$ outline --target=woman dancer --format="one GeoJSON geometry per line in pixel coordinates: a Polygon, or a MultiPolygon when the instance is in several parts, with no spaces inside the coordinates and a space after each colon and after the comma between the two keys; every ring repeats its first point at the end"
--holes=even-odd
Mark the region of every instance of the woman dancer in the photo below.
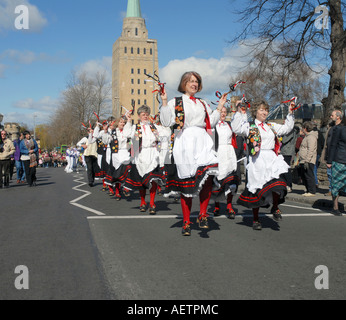
{"type": "Polygon", "coordinates": [[[192,197],[199,196],[200,204],[200,211],[197,221],[199,224],[200,228],[208,228],[207,211],[207,207],[211,196],[213,176],[218,174],[218,162],[215,151],[213,149],[213,141],[211,137],[211,128],[215,126],[219,120],[221,110],[226,101],[226,93],[221,97],[217,109],[212,112],[211,108],[204,101],[194,96],[202,90],[202,78],[197,72],[191,71],[182,75],[178,89],[183,95],[167,102],[167,92],[161,93],[162,105],[160,111],[160,118],[162,125],[169,127],[173,126],[174,130],[172,137],[173,150],[172,151],[172,164],[167,166],[167,179],[164,197],[180,195],[183,215],[183,223],[182,234],[185,236],[191,236],[190,217],[192,202],[192,197]]]}
{"type": "Polygon", "coordinates": [[[128,150],[127,141],[130,136],[131,132],[131,123],[127,122],[127,118],[123,115],[121,118],[113,122],[108,133],[104,139],[104,142],[109,146],[111,153],[111,162],[106,176],[107,184],[110,185],[110,189],[113,196],[114,194],[116,200],[120,200],[121,196],[120,192],[121,186],[125,181],[127,177],[131,167],[130,160],[130,154],[128,150]]]}
{"type": "Polygon", "coordinates": [[[282,220],[281,212],[278,207],[279,203],[283,203],[287,192],[287,184],[284,178],[283,174],[288,172],[289,166],[284,160],[283,156],[278,154],[280,146],[279,145],[278,136],[282,136],[287,134],[294,128],[294,117],[292,109],[296,105],[292,102],[284,125],[266,122],[269,110],[269,107],[266,102],[261,101],[254,104],[251,111],[254,121],[249,124],[245,108],[238,107],[238,111],[232,119],[232,127],[235,133],[247,137],[248,143],[249,161],[246,167],[247,171],[247,181],[245,189],[238,199],[237,203],[246,207],[252,208],[253,214],[253,230],[261,230],[262,228],[258,215],[260,207],[269,207],[272,202],[273,205],[271,210],[274,220],[278,221],[282,220]]]}
{"type": "Polygon", "coordinates": [[[236,136],[233,132],[230,123],[226,121],[227,112],[227,108],[223,106],[220,116],[220,120],[215,128],[215,147],[219,164],[219,173],[213,180],[217,190],[213,190],[212,194],[215,199],[214,217],[220,215],[220,200],[226,199],[227,203],[226,214],[229,219],[235,219],[235,212],[232,206],[233,195],[236,194],[239,182],[239,178],[237,174],[237,159],[235,151],[237,148],[236,136]]]}
{"type": "MultiPolygon", "coordinates": [[[[144,105],[137,109],[137,113],[139,118],[139,123],[132,126],[130,136],[132,141],[134,152],[134,157],[130,173],[127,178],[124,185],[124,190],[139,190],[141,199],[140,212],[145,212],[147,209],[147,204],[145,200],[146,193],[146,189],[150,189],[150,199],[149,214],[156,214],[155,197],[158,184],[162,186],[164,178],[161,169],[160,171],[159,150],[159,137],[157,129],[149,120],[150,112],[150,108],[144,105]]],[[[129,123],[131,120],[131,116],[128,112],[126,115],[129,123]]]]}

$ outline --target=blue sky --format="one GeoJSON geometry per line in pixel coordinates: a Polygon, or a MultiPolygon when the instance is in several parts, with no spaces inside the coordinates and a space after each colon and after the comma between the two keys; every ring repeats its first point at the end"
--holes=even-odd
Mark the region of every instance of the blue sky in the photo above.
{"type": "MultiPolygon", "coordinates": [[[[127,0],[0,0],[0,113],[4,114],[4,122],[15,122],[24,123],[32,127],[35,115],[36,124],[45,123],[56,107],[62,91],[66,88],[66,82],[72,70],[82,70],[93,71],[98,68],[105,68],[110,72],[111,65],[112,45],[121,34],[123,21],[127,7],[127,0]],[[17,16],[13,9],[18,5],[26,5],[29,9],[29,30],[18,30],[13,26],[17,16]]],[[[149,38],[157,39],[160,71],[161,79],[168,83],[169,88],[175,88],[182,72],[193,69],[212,79],[202,93],[209,94],[218,90],[227,90],[229,77],[242,64],[240,58],[244,52],[242,47],[232,48],[227,43],[242,26],[237,21],[236,9],[243,1],[221,0],[200,0],[196,1],[176,0],[141,0],[141,11],[149,33],[149,38]]]]}

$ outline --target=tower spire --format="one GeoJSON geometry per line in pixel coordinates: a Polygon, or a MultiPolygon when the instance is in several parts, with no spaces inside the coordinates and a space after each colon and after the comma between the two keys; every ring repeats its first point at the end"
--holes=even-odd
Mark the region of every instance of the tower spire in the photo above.
{"type": "Polygon", "coordinates": [[[126,17],[128,18],[131,17],[142,18],[140,6],[140,0],[128,0],[127,9],[127,13],[126,17]]]}

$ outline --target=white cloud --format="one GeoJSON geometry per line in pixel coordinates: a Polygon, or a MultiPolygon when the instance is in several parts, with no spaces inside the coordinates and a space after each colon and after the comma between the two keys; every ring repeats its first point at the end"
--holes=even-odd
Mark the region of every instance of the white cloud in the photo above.
{"type": "Polygon", "coordinates": [[[22,51],[12,49],[8,49],[1,53],[0,56],[0,60],[4,60],[7,59],[18,64],[26,64],[26,65],[30,64],[34,62],[39,62],[41,61],[53,63],[62,63],[67,61],[68,59],[65,55],[64,51],[59,53],[55,56],[51,56],[45,53],[36,53],[28,50],[22,51]]]}
{"type": "Polygon", "coordinates": [[[15,14],[15,8],[20,5],[25,5],[28,9],[29,15],[28,20],[29,18],[29,29],[24,31],[31,32],[38,32],[47,24],[47,20],[35,5],[30,4],[29,0],[0,0],[0,32],[6,30],[17,30],[15,27],[15,21],[19,14],[15,14]]]}
{"type": "Polygon", "coordinates": [[[109,57],[104,57],[100,59],[94,60],[90,60],[81,65],[77,68],[77,72],[79,73],[84,72],[90,76],[93,76],[97,74],[97,72],[102,72],[106,71],[107,79],[109,81],[111,81],[112,77],[112,58],[111,56],[109,57]]]}
{"type": "Polygon", "coordinates": [[[201,75],[203,84],[203,89],[199,95],[203,98],[211,97],[211,99],[216,100],[215,96],[215,92],[218,91],[224,92],[228,91],[231,78],[233,76],[239,72],[241,67],[244,67],[246,63],[244,60],[245,53],[248,49],[245,47],[240,46],[235,49],[229,50],[225,50],[224,56],[219,59],[214,58],[204,59],[195,57],[191,57],[180,60],[172,60],[159,71],[161,81],[166,82],[166,88],[169,98],[179,95],[177,88],[182,75],[187,71],[196,71],[201,75]]]}
{"type": "Polygon", "coordinates": [[[58,104],[58,101],[48,96],[47,96],[37,101],[31,98],[29,98],[22,100],[17,101],[13,103],[13,107],[17,109],[23,109],[35,111],[39,112],[50,113],[55,110],[58,104]]]}

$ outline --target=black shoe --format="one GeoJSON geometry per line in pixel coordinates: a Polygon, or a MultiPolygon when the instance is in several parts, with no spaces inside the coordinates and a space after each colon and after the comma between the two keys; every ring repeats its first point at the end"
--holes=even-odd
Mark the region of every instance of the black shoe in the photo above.
{"type": "Polygon", "coordinates": [[[281,221],[282,219],[281,211],[278,209],[274,210],[271,211],[271,212],[273,215],[273,219],[276,221],[281,221]]]}
{"type": "Polygon", "coordinates": [[[93,187],[95,185],[93,183],[89,183],[89,187],[93,187]]]}
{"type": "Polygon", "coordinates": [[[227,218],[231,219],[235,219],[235,215],[236,215],[235,211],[233,209],[229,209],[228,211],[227,209],[227,218]]]}
{"type": "Polygon", "coordinates": [[[197,223],[198,223],[200,228],[204,229],[208,229],[209,227],[208,223],[207,216],[205,216],[199,215],[197,219],[197,223]]]}
{"type": "Polygon", "coordinates": [[[153,206],[149,208],[149,214],[156,214],[156,208],[157,207],[153,206]]]}
{"type": "Polygon", "coordinates": [[[185,236],[190,236],[191,234],[190,222],[185,222],[182,229],[182,235],[185,236]]]}
{"type": "Polygon", "coordinates": [[[213,212],[214,216],[220,216],[221,214],[220,215],[220,211],[219,207],[215,207],[214,211],[213,212]]]}
{"type": "Polygon", "coordinates": [[[252,228],[254,229],[252,230],[262,230],[262,227],[260,222],[258,221],[254,221],[253,224],[252,228]]]}
{"type": "Polygon", "coordinates": [[[145,212],[146,210],[146,205],[141,205],[140,208],[140,212],[145,212]]]}
{"type": "Polygon", "coordinates": [[[125,190],[124,188],[123,193],[123,194],[125,197],[129,197],[130,195],[130,194],[129,190],[125,190]]]}
{"type": "Polygon", "coordinates": [[[342,213],[338,210],[340,209],[333,209],[332,212],[333,215],[338,216],[342,216],[342,213]]]}

